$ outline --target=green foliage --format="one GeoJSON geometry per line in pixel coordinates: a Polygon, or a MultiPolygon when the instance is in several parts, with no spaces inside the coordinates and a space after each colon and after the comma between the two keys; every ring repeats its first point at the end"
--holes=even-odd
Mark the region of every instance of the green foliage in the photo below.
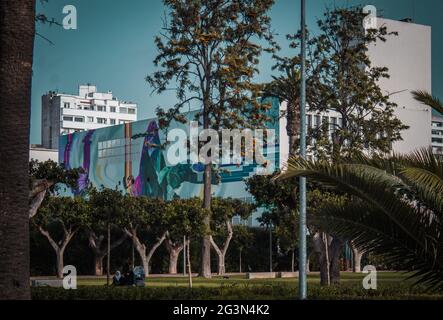
{"type": "Polygon", "coordinates": [[[39,214],[32,220],[36,225],[46,230],[51,227],[55,227],[62,232],[66,230],[70,233],[76,231],[82,227],[87,225],[90,219],[90,208],[85,200],[79,197],[71,198],[73,197],[64,197],[52,196],[47,199],[39,210],[39,214]]]}
{"type": "MultiPolygon", "coordinates": [[[[319,34],[315,36],[308,35],[307,50],[307,100],[310,111],[319,113],[320,120],[322,112],[338,112],[343,123],[323,121],[319,127],[310,130],[309,135],[312,142],[311,151],[315,156],[325,158],[349,158],[368,148],[375,153],[385,153],[390,151],[393,142],[401,139],[401,131],[407,128],[396,118],[394,111],[397,105],[389,100],[389,96],[382,92],[378,84],[380,80],[389,77],[388,69],[383,66],[372,66],[368,53],[368,48],[378,42],[384,42],[398,33],[388,31],[385,25],[377,29],[363,30],[362,23],[365,17],[361,6],[350,8],[336,8],[326,11],[323,18],[317,20],[317,25],[320,30],[319,34]]],[[[280,69],[289,70],[299,63],[298,58],[278,58],[277,65],[280,69]]],[[[300,33],[288,36],[292,48],[300,47],[300,33]]],[[[287,86],[297,80],[295,72],[291,77],[284,76],[287,86]]]]}
{"type": "Polygon", "coordinates": [[[65,184],[74,189],[77,185],[77,181],[81,172],[82,174],[82,169],[72,169],[66,170],[63,165],[57,163],[51,160],[48,160],[44,162],[40,162],[37,160],[31,159],[29,163],[30,187],[37,181],[42,180],[46,180],[51,184],[49,190],[52,192],[56,192],[59,186],[56,184],[65,184]]]}
{"type": "Polygon", "coordinates": [[[124,197],[120,191],[106,188],[101,188],[99,191],[96,187],[91,187],[88,191],[88,202],[91,208],[92,213],[91,218],[92,218],[89,222],[91,227],[95,226],[102,227],[106,225],[108,221],[115,224],[120,221],[125,209],[123,201],[124,197]]]}
{"type": "Polygon", "coordinates": [[[258,100],[260,86],[252,82],[258,71],[259,58],[263,51],[273,52],[275,46],[270,29],[270,19],[267,14],[273,4],[273,0],[223,1],[225,2],[180,0],[165,0],[164,3],[168,10],[169,16],[161,34],[155,41],[159,53],[153,62],[160,68],[146,79],[155,92],[160,94],[171,87],[175,90],[179,102],[169,110],[158,108],[157,113],[161,128],[166,128],[171,120],[186,121],[180,110],[193,104],[202,109],[196,114],[196,119],[203,117],[204,128],[225,128],[252,127],[258,124],[262,124],[264,119],[263,106],[258,100]],[[270,47],[262,48],[266,41],[270,47]]]}
{"type": "MultiPolygon", "coordinates": [[[[298,296],[296,285],[274,282],[244,283],[226,282],[214,287],[195,287],[191,289],[182,286],[150,287],[148,279],[148,287],[138,288],[87,286],[81,286],[76,290],[66,290],[62,288],[32,287],[32,300],[246,300],[295,300],[298,296]]],[[[316,284],[310,284],[308,288],[308,299],[313,300],[439,300],[443,298],[442,294],[429,295],[424,288],[420,287],[411,288],[409,284],[395,283],[379,284],[377,290],[366,290],[362,288],[360,280],[356,283],[347,282],[341,285],[326,287],[322,287],[316,284]]]]}
{"type": "Polygon", "coordinates": [[[225,198],[214,198],[211,205],[212,228],[211,229],[215,231],[220,228],[224,228],[226,221],[232,221],[233,216],[237,216],[243,219],[247,219],[251,215],[254,210],[254,205],[245,202],[239,199],[225,198]]]}
{"type": "Polygon", "coordinates": [[[175,240],[179,240],[184,236],[191,237],[198,237],[208,232],[202,222],[204,217],[209,214],[207,210],[202,208],[200,198],[193,198],[191,199],[176,199],[167,203],[167,215],[166,219],[167,229],[171,238],[175,240]]]}
{"type": "Polygon", "coordinates": [[[120,213],[118,221],[118,225],[123,229],[131,229],[143,231],[149,230],[155,233],[165,232],[167,227],[167,216],[168,212],[165,200],[160,199],[145,197],[146,196],[134,197],[127,194],[122,197],[121,202],[120,213]]]}
{"type": "Polygon", "coordinates": [[[345,192],[351,197],[349,201],[340,201],[328,203],[318,209],[317,214],[309,218],[327,230],[331,230],[352,240],[358,248],[381,256],[389,263],[400,263],[406,270],[410,271],[415,279],[432,289],[443,289],[443,270],[442,203],[443,171],[442,157],[433,155],[431,150],[422,150],[408,156],[396,156],[384,159],[379,156],[372,159],[362,157],[351,163],[340,163],[332,164],[325,161],[311,162],[295,158],[289,160],[288,171],[279,176],[280,181],[298,176],[305,176],[321,183],[325,186],[345,192]]]}

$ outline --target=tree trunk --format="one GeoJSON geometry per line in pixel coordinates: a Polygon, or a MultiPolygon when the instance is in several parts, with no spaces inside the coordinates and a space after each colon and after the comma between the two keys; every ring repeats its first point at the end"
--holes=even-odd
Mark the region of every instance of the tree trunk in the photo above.
{"type": "MultiPolygon", "coordinates": [[[[105,237],[102,235],[97,236],[95,232],[89,229],[88,237],[89,245],[92,250],[94,254],[94,274],[97,276],[103,276],[103,260],[107,255],[107,247],[102,248],[102,244],[105,237]]],[[[123,233],[123,235],[116,241],[112,243],[110,247],[111,251],[115,248],[122,244],[127,237],[127,233],[123,233]]]]}
{"type": "Polygon", "coordinates": [[[159,238],[158,238],[156,243],[152,246],[148,253],[146,253],[146,245],[141,242],[138,237],[135,229],[130,229],[132,230],[125,230],[126,233],[132,238],[134,246],[138,253],[140,257],[144,270],[146,276],[149,275],[149,264],[152,257],[155,252],[160,245],[162,244],[166,237],[166,232],[159,238]]]}
{"type": "Polygon", "coordinates": [[[311,255],[310,253],[307,257],[306,266],[306,273],[309,274],[310,272],[310,261],[311,255]]]}
{"type": "Polygon", "coordinates": [[[103,274],[103,260],[105,256],[106,255],[95,255],[94,258],[94,272],[95,276],[102,276],[103,274]]]}
{"type": "Polygon", "coordinates": [[[340,282],[340,257],[343,247],[343,242],[339,239],[335,237],[334,237],[331,242],[330,247],[330,281],[332,284],[336,284],[340,282]]]}
{"type": "Polygon", "coordinates": [[[295,270],[294,263],[295,265],[295,250],[291,250],[291,272],[294,272],[295,270]]]}
{"type": "Polygon", "coordinates": [[[54,250],[56,255],[56,275],[59,279],[63,278],[64,258],[64,252],[67,246],[78,229],[74,230],[75,231],[65,229],[65,233],[63,239],[57,243],[51,236],[48,231],[43,228],[44,227],[39,226],[39,230],[41,234],[45,236],[54,250]]]}
{"type": "Polygon", "coordinates": [[[239,248],[239,273],[242,273],[242,248],[239,248]]]}
{"type": "Polygon", "coordinates": [[[173,242],[168,235],[165,241],[166,247],[169,253],[169,274],[177,274],[177,270],[178,260],[180,253],[183,249],[183,244],[178,243],[173,243],[173,242]]]}
{"type": "Polygon", "coordinates": [[[42,203],[49,188],[54,185],[54,181],[49,181],[45,179],[41,179],[34,182],[29,193],[29,219],[33,218],[36,214],[42,203]]]}
{"type": "Polygon", "coordinates": [[[288,101],[287,108],[287,124],[286,129],[289,140],[289,156],[297,156],[297,149],[299,144],[300,134],[300,113],[299,106],[297,101],[288,101]]]}
{"type": "Polygon", "coordinates": [[[2,0],[0,4],[0,64],[0,94],[1,98],[0,117],[3,121],[0,127],[0,257],[0,299],[30,299],[29,274],[30,267],[29,256],[29,177],[28,173],[29,165],[30,107],[34,39],[35,33],[35,1],[25,0],[2,0]]]}
{"type": "Polygon", "coordinates": [[[212,236],[210,234],[210,242],[217,254],[218,266],[218,275],[223,275],[226,273],[225,262],[225,257],[231,241],[233,236],[233,233],[232,222],[228,219],[227,218],[225,222],[228,234],[221,250],[215,242],[212,236]]]}
{"type": "MultiPolygon", "coordinates": [[[[208,214],[203,220],[203,224],[206,229],[206,231],[202,238],[201,253],[201,260],[200,271],[199,275],[204,278],[208,279],[211,278],[211,244],[209,231],[210,229],[210,217],[208,214]]],[[[210,210],[211,206],[211,174],[212,170],[211,165],[205,165],[204,176],[204,191],[203,208],[210,210]]]]}
{"type": "Polygon", "coordinates": [[[318,263],[319,263],[320,273],[320,283],[323,287],[324,286],[329,284],[328,269],[328,262],[326,258],[326,250],[324,241],[323,241],[321,233],[316,233],[313,237],[314,251],[317,257],[318,263]]]}
{"type": "Polygon", "coordinates": [[[353,255],[353,272],[361,272],[361,260],[364,253],[364,252],[357,249],[351,242],[350,244],[353,255]]]}
{"type": "Polygon", "coordinates": [[[60,250],[56,250],[56,272],[58,280],[63,278],[64,258],[64,249],[58,249],[60,250]]]}
{"type": "Polygon", "coordinates": [[[191,260],[190,257],[190,240],[188,240],[186,245],[187,255],[186,253],[187,257],[188,278],[188,282],[189,288],[192,288],[193,285],[192,280],[191,260]]]}

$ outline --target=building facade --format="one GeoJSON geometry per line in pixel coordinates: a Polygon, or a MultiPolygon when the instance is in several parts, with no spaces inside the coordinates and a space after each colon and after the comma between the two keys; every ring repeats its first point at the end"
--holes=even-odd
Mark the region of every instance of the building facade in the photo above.
{"type": "Polygon", "coordinates": [[[80,85],[78,95],[50,92],[42,96],[42,124],[41,128],[42,142],[42,147],[49,149],[58,149],[59,140],[59,136],[75,132],[91,130],[119,124],[123,124],[137,120],[137,106],[135,103],[120,101],[110,92],[104,93],[97,92],[97,87],[93,85],[80,85]]]}
{"type": "Polygon", "coordinates": [[[432,118],[432,132],[431,130],[432,138],[432,147],[435,154],[443,155],[443,115],[435,113],[432,118]]]}
{"type": "Polygon", "coordinates": [[[398,36],[389,36],[386,42],[379,41],[369,49],[369,56],[373,65],[380,67],[388,67],[390,78],[381,80],[379,84],[384,93],[390,95],[390,100],[398,105],[395,115],[410,128],[401,132],[403,140],[394,143],[393,148],[394,152],[403,154],[411,152],[419,148],[431,146],[431,131],[425,128],[431,128],[432,110],[414,99],[411,92],[415,90],[424,90],[432,93],[432,68],[431,39],[431,27],[408,22],[378,18],[377,23],[379,27],[386,25],[388,32],[398,32],[398,36]]]}
{"type": "Polygon", "coordinates": [[[31,145],[30,148],[30,160],[36,160],[40,162],[44,162],[50,160],[55,161],[53,162],[58,162],[58,149],[48,149],[44,148],[40,145],[31,145]]]}

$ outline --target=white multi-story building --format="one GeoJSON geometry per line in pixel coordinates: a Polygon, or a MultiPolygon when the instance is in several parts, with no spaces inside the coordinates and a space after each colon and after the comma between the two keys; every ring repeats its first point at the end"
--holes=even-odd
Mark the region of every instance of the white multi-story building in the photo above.
{"type": "Polygon", "coordinates": [[[135,121],[137,120],[137,105],[131,102],[119,101],[111,92],[103,93],[97,92],[97,87],[93,85],[80,85],[78,95],[50,92],[42,96],[42,125],[41,129],[42,137],[42,147],[50,149],[58,149],[59,136],[75,132],[94,129],[135,121]]]}
{"type": "Polygon", "coordinates": [[[433,115],[432,120],[432,132],[431,130],[432,138],[432,145],[434,153],[437,154],[443,155],[443,115],[437,114],[437,113],[433,115]]]}
{"type": "MultiPolygon", "coordinates": [[[[390,96],[390,100],[398,105],[394,115],[410,128],[401,132],[403,140],[394,143],[392,148],[395,153],[406,154],[423,147],[429,147],[432,140],[435,147],[443,147],[443,143],[437,144],[443,137],[443,131],[439,131],[442,136],[437,137],[433,135],[431,140],[431,128],[432,110],[414,99],[411,92],[415,90],[424,90],[428,92],[432,90],[431,82],[432,78],[431,59],[431,27],[407,22],[378,18],[377,23],[379,27],[386,26],[389,31],[397,31],[399,36],[390,36],[386,42],[379,41],[369,48],[368,54],[373,66],[388,67],[390,78],[380,80],[379,85],[384,93],[390,96]]],[[[340,114],[333,112],[318,114],[307,112],[307,125],[311,128],[315,128],[325,122],[329,123],[332,127],[340,124],[342,120],[340,114]]],[[[286,163],[288,155],[288,138],[286,132],[286,120],[283,116],[280,122],[280,166],[286,163]]],[[[287,103],[283,103],[281,109],[285,110],[287,103]]],[[[436,121],[433,126],[438,126],[436,121]]]]}
{"type": "Polygon", "coordinates": [[[379,41],[369,49],[369,56],[374,66],[387,67],[390,78],[380,80],[380,86],[384,93],[390,95],[390,99],[398,105],[395,114],[402,122],[410,128],[401,132],[403,141],[394,142],[393,149],[396,153],[409,153],[423,147],[429,147],[431,143],[431,127],[432,112],[431,108],[424,105],[414,99],[411,92],[415,90],[422,90],[432,93],[431,27],[408,22],[391,20],[378,18],[377,23],[379,27],[386,26],[388,30],[398,32],[398,36],[390,36],[386,42],[379,41]]]}

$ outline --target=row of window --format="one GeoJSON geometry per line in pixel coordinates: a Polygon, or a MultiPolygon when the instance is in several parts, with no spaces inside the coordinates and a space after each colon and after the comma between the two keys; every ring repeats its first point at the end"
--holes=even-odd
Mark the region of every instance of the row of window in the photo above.
{"type": "MultiPolygon", "coordinates": [[[[74,116],[63,116],[63,121],[74,122],[81,122],[79,123],[85,122],[85,118],[84,117],[74,116]]],[[[116,125],[118,120],[118,124],[123,124],[128,122],[130,121],[125,120],[121,120],[110,118],[109,120],[109,124],[114,125],[116,125]]],[[[96,117],[98,118],[95,118],[97,124],[108,124],[108,119],[106,118],[96,117]]],[[[87,123],[94,123],[94,117],[88,116],[87,118],[86,116],[87,123]]]]}
{"type": "MultiPolygon", "coordinates": [[[[106,112],[107,110],[107,106],[99,105],[96,106],[92,105],[87,105],[81,106],[83,105],[77,105],[77,109],[80,110],[86,110],[93,111],[106,112]]],[[[119,107],[119,113],[126,114],[135,114],[137,109],[125,107],[119,107]]],[[[108,110],[112,113],[116,113],[118,108],[114,106],[110,106],[108,110]]],[[[64,108],[66,109],[70,109],[71,108],[71,104],[69,102],[65,102],[64,104],[64,108]]]]}

